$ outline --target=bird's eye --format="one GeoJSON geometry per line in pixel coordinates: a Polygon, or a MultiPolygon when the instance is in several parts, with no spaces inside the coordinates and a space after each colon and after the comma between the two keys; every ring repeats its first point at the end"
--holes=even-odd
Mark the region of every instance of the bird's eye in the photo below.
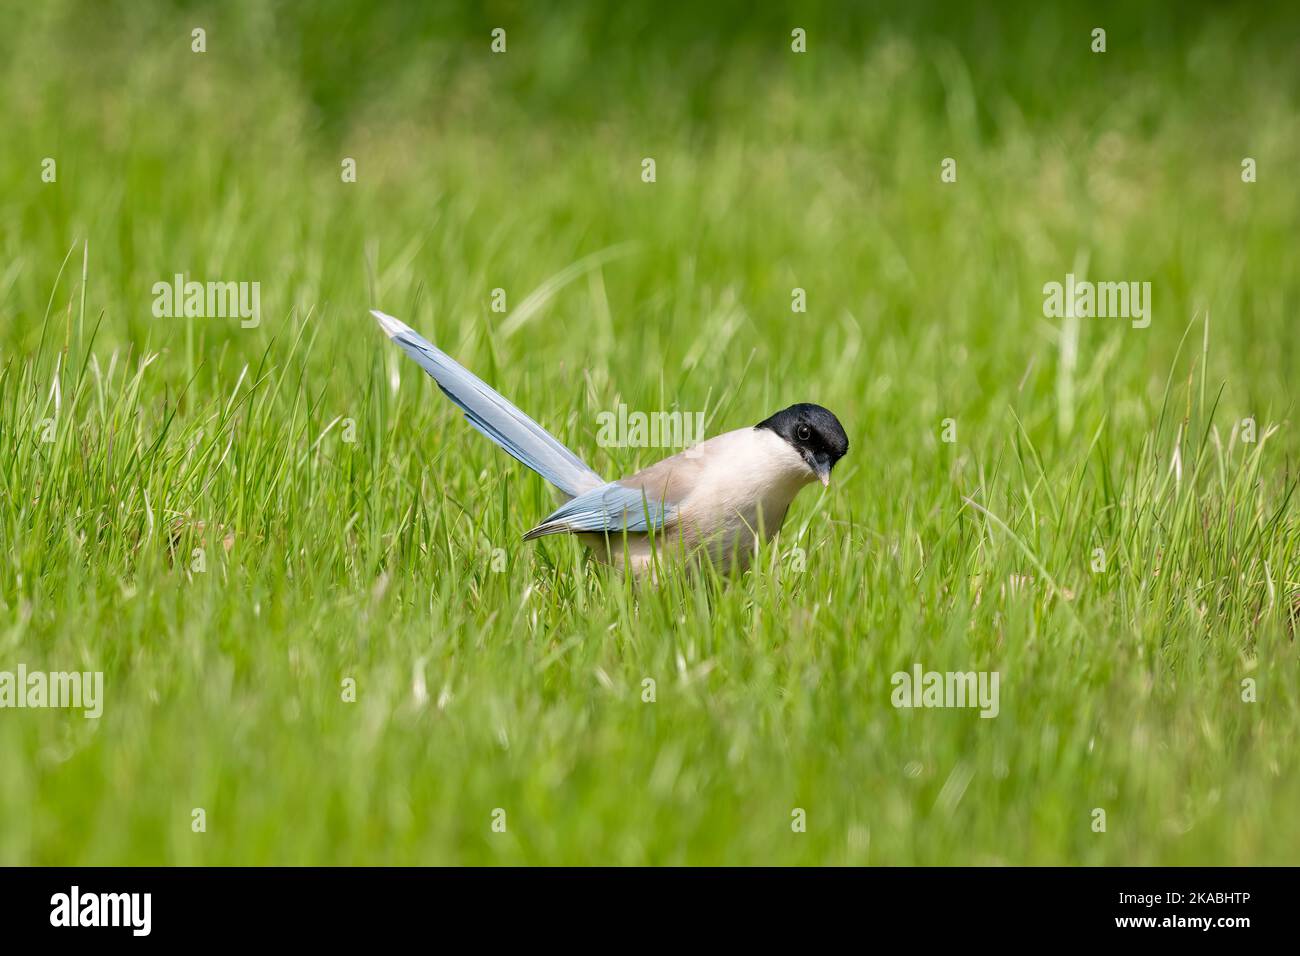
{"type": "Polygon", "coordinates": [[[811,428],[806,424],[800,424],[796,430],[796,436],[799,441],[803,442],[808,441],[811,437],[811,428]]]}

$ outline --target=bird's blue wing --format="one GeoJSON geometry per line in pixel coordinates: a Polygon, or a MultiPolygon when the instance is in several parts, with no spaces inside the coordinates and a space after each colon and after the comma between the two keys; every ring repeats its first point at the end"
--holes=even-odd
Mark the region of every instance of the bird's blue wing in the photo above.
{"type": "Polygon", "coordinates": [[[609,483],[577,497],[561,506],[536,527],[523,536],[525,540],[558,533],[606,533],[658,531],[674,522],[677,508],[672,503],[650,500],[641,488],[629,487],[615,483],[609,483]]]}
{"type": "Polygon", "coordinates": [[[402,322],[381,312],[371,311],[390,338],[431,376],[450,400],[460,408],[473,427],[570,497],[577,497],[602,484],[603,479],[542,427],[485,383],[402,322]]]}

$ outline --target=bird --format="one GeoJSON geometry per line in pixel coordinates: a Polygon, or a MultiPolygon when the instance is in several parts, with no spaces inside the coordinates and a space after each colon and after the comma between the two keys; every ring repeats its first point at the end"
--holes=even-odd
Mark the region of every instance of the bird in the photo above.
{"type": "Polygon", "coordinates": [[[590,549],[598,561],[639,577],[652,572],[657,558],[710,562],[723,573],[747,568],[760,542],[778,533],[796,493],[816,480],[828,488],[833,467],[848,452],[848,438],[837,416],[820,405],[798,402],[753,425],[719,434],[625,477],[608,482],[525,413],[406,324],[382,311],[370,310],[385,335],[433,378],[440,389],[462,412],[470,425],[555,487],[564,502],[522,537],[526,542],[557,534],[572,534],[590,549]]]}

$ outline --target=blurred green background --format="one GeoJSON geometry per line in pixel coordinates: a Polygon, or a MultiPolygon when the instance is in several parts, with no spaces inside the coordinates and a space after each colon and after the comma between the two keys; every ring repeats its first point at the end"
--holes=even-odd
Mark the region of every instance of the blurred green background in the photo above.
{"type": "Polygon", "coordinates": [[[0,667],[105,670],[105,717],[0,710],[0,863],[1297,863],[1295,600],[1300,578],[1294,498],[1300,60],[1295,4],[684,4],[0,3],[0,667]],[[665,452],[596,447],[597,413],[614,408],[708,410],[710,433],[750,424],[797,400],[826,404],[846,423],[852,447],[829,494],[804,492],[761,570],[740,580],[637,591],[588,567],[573,542],[518,543],[551,503],[543,484],[482,440],[372,326],[368,307],[397,314],[512,398],[604,474],[626,473],[665,452]],[[889,674],[918,660],[928,668],[1003,672],[1002,716],[890,709],[889,674]],[[1153,283],[1153,324],[1044,318],[1042,286],[1067,275],[1153,283]],[[192,279],[261,282],[262,323],[153,317],[151,287],[180,271],[192,279]],[[1240,701],[1241,679],[1259,680],[1259,702],[1240,701]],[[808,832],[791,833],[791,808],[807,809],[808,832]],[[496,807],[509,811],[508,834],[488,829],[496,807]],[[791,289],[806,290],[808,313],[791,313],[791,289]],[[1109,832],[1092,832],[1095,807],[1108,808],[1109,832]],[[356,704],[339,700],[344,678],[358,681],[356,704]],[[957,183],[939,181],[945,157],[957,160],[957,183]],[[1266,442],[1241,442],[1248,416],[1266,442]]]}

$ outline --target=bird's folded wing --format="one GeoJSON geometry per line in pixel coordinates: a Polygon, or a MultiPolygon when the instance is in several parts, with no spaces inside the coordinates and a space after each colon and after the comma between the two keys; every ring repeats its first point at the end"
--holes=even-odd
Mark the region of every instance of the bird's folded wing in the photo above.
{"type": "Polygon", "coordinates": [[[545,535],[561,533],[608,533],[657,531],[674,524],[678,509],[671,502],[651,500],[642,487],[630,487],[617,483],[609,483],[577,497],[561,506],[538,526],[526,533],[523,540],[531,540],[545,535]]]}
{"type": "Polygon", "coordinates": [[[485,383],[402,322],[384,313],[372,310],[372,314],[390,338],[434,378],[440,388],[462,411],[472,426],[570,497],[577,497],[603,484],[603,479],[542,427],[485,383]]]}

